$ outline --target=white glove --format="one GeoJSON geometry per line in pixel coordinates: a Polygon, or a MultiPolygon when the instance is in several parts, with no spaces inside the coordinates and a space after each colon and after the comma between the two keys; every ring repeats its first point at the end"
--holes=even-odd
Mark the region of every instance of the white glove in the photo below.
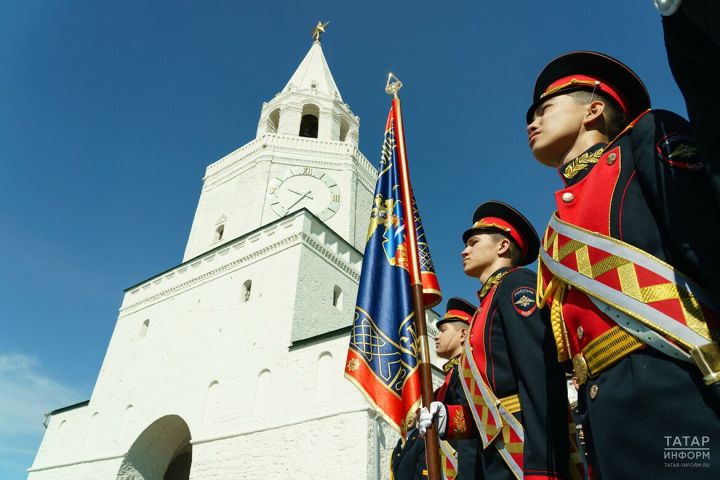
{"type": "Polygon", "coordinates": [[[447,425],[447,410],[442,402],[434,401],[430,403],[430,408],[422,407],[419,412],[417,424],[418,426],[419,435],[423,438],[428,428],[432,425],[433,417],[437,426],[437,432],[440,437],[443,437],[446,431],[447,425]]]}

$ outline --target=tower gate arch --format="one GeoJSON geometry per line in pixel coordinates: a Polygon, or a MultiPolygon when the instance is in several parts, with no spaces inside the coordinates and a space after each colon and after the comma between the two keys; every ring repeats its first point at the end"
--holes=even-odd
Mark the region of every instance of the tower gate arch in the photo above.
{"type": "Polygon", "coordinates": [[[167,415],[156,420],[140,433],[126,454],[117,475],[117,480],[188,480],[192,461],[192,450],[190,430],[186,422],[180,417],[176,415],[167,415]]]}

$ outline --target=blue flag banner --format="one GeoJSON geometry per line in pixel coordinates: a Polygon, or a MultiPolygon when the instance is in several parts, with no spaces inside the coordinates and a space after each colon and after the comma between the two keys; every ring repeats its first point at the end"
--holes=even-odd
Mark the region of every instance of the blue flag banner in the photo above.
{"type": "Polygon", "coordinates": [[[409,420],[419,405],[421,393],[418,367],[419,361],[419,340],[416,334],[408,255],[407,227],[415,228],[418,244],[418,256],[426,306],[431,307],[440,302],[441,296],[418,210],[412,192],[403,192],[399,169],[395,109],[391,109],[387,122],[379,167],[379,172],[370,219],[353,325],[344,376],[358,387],[368,400],[396,429],[404,434],[409,420]],[[403,198],[412,198],[414,219],[408,226],[403,207],[403,198]]]}

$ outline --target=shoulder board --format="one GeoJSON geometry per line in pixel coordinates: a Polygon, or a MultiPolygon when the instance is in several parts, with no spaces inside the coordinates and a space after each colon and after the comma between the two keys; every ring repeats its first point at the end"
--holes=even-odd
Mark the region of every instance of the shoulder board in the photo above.
{"type": "Polygon", "coordinates": [[[642,113],[637,117],[630,122],[618,135],[611,140],[605,149],[607,151],[614,146],[613,144],[617,142],[620,138],[630,133],[637,123],[644,117],[650,113],[654,110],[648,109],[642,113]]]}
{"type": "Polygon", "coordinates": [[[536,276],[535,272],[523,267],[515,267],[507,272],[504,282],[505,288],[523,285],[526,284],[534,286],[536,283],[536,276]]]}

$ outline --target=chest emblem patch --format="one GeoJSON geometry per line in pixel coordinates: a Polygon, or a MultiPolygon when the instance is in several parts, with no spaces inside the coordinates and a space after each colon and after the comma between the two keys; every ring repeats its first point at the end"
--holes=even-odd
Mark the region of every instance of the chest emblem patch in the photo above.
{"type": "Polygon", "coordinates": [[[671,134],[664,137],[657,143],[656,150],[659,157],[672,167],[690,170],[698,170],[702,168],[703,164],[697,155],[697,148],[693,139],[685,134],[671,134]]]}
{"type": "Polygon", "coordinates": [[[537,307],[535,300],[536,296],[536,293],[534,289],[527,287],[520,287],[512,292],[512,301],[515,311],[520,315],[524,317],[528,317],[533,314],[537,307]]]}

